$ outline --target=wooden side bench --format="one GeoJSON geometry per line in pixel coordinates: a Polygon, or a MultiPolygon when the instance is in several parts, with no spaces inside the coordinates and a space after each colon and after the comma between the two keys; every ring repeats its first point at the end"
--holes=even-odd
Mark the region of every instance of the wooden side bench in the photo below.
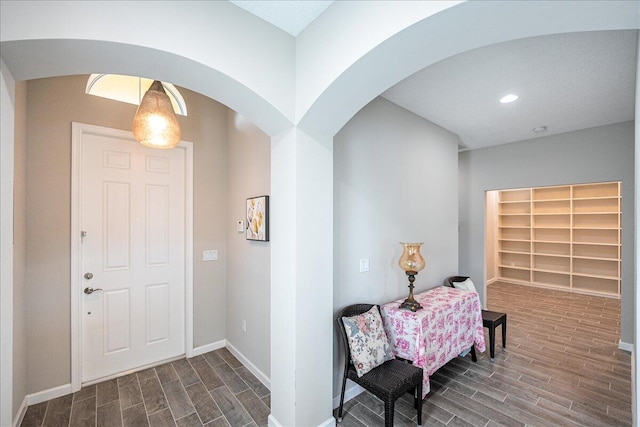
{"type": "Polygon", "coordinates": [[[502,344],[503,352],[506,347],[506,339],[507,317],[507,313],[495,312],[486,310],[482,310],[483,326],[489,329],[489,337],[490,361],[493,362],[495,355],[495,329],[500,325],[502,325],[502,344]]]}

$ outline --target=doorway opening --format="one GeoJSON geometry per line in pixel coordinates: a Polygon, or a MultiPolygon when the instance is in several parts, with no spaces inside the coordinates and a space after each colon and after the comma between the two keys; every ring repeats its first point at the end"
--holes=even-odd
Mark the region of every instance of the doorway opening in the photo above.
{"type": "Polygon", "coordinates": [[[164,155],[138,145],[130,132],[96,126],[74,123],[72,135],[71,295],[72,392],[79,390],[83,384],[111,378],[183,355],[191,356],[193,352],[193,280],[192,276],[193,254],[193,195],[192,191],[193,148],[191,143],[182,142],[174,153],[164,155]],[[85,188],[92,172],[103,167],[109,170],[101,175],[95,190],[85,188]],[[106,370],[102,364],[92,365],[94,358],[91,354],[110,359],[113,366],[106,370]],[[89,239],[95,240],[94,249],[101,252],[95,257],[87,255],[89,239]],[[134,263],[151,275],[141,281],[141,271],[133,272],[134,263]],[[115,176],[119,173],[150,175],[143,178],[115,176]],[[86,203],[94,190],[99,195],[94,203],[86,203]],[[170,177],[171,169],[180,176],[170,177]],[[130,280],[122,276],[132,272],[130,280]],[[140,282],[140,286],[128,286],[134,282],[140,282]],[[134,306],[136,293],[139,304],[134,306]],[[92,354],[87,348],[97,348],[92,354]],[[88,164],[93,156],[95,164],[88,164]],[[175,201],[177,212],[171,206],[175,201]]]}

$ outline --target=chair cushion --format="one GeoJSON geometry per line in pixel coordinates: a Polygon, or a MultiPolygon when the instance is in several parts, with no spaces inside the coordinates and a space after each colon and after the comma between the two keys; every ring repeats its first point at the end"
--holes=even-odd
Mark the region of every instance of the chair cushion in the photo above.
{"type": "Polygon", "coordinates": [[[385,362],[394,358],[393,354],[383,327],[382,322],[378,308],[374,305],[370,310],[362,314],[350,317],[342,317],[342,321],[344,325],[354,366],[359,377],[385,362]]]}
{"type": "Polygon", "coordinates": [[[472,291],[477,293],[475,286],[469,277],[467,279],[461,282],[453,282],[453,284],[454,288],[463,290],[472,291]]]}

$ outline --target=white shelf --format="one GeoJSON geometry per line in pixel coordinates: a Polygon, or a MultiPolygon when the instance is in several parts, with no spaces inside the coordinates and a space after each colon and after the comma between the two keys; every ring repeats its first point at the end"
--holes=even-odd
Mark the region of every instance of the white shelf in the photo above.
{"type": "Polygon", "coordinates": [[[598,295],[620,297],[620,286],[621,246],[620,241],[621,207],[620,182],[569,185],[498,191],[498,231],[497,259],[499,278],[520,283],[598,295]]]}

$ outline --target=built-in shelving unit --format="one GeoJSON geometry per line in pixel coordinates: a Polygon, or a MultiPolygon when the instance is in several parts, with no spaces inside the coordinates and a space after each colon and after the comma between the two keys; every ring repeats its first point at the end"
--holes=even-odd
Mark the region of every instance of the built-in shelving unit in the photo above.
{"type": "Polygon", "coordinates": [[[616,297],[620,297],[620,273],[621,251],[620,239],[621,215],[620,182],[614,182],[558,186],[498,191],[498,277],[503,280],[570,291],[616,297]]]}

